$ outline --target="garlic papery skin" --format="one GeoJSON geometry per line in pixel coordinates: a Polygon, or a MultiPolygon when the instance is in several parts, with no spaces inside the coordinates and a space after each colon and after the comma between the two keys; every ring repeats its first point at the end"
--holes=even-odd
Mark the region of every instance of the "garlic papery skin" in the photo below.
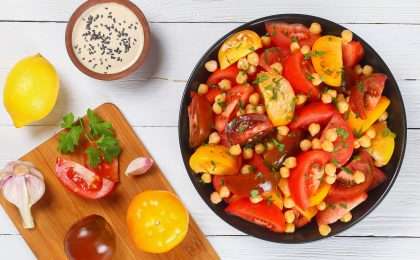
{"type": "Polygon", "coordinates": [[[145,174],[152,166],[154,163],[153,159],[145,157],[137,157],[129,163],[125,172],[125,174],[126,176],[137,175],[145,174]]]}
{"type": "Polygon", "coordinates": [[[9,162],[0,174],[0,188],[5,199],[16,206],[19,210],[23,223],[23,227],[27,229],[31,229],[35,227],[31,211],[31,207],[38,201],[39,201],[45,192],[45,186],[44,179],[40,171],[35,168],[34,165],[28,162],[18,161],[9,162]]]}

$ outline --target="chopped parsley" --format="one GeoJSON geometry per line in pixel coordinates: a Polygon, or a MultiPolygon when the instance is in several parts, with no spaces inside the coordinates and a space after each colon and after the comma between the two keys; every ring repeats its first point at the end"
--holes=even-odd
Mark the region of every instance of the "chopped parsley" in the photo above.
{"type": "Polygon", "coordinates": [[[292,36],[291,38],[291,42],[298,42],[298,38],[296,36],[292,36]]]}
{"type": "Polygon", "coordinates": [[[337,159],[335,158],[334,157],[331,161],[336,167],[339,166],[339,163],[337,159]]]}
{"type": "Polygon", "coordinates": [[[325,55],[326,53],[326,51],[315,50],[317,51],[312,51],[305,54],[304,53],[304,58],[305,60],[309,60],[312,57],[321,57],[325,55]]]}
{"type": "Polygon", "coordinates": [[[259,84],[265,81],[269,78],[268,75],[267,75],[263,73],[256,76],[258,77],[253,81],[253,84],[259,84]]]}
{"type": "Polygon", "coordinates": [[[342,128],[337,128],[336,133],[337,131],[337,135],[342,137],[343,139],[347,139],[349,136],[349,134],[346,129],[342,128]]]}
{"type": "Polygon", "coordinates": [[[358,84],[356,86],[358,91],[364,93],[365,89],[364,84],[362,82],[358,82],[358,84]]]}
{"type": "Polygon", "coordinates": [[[348,208],[347,204],[343,203],[339,203],[339,206],[344,209],[347,209],[348,208]]]}
{"type": "Polygon", "coordinates": [[[264,176],[262,172],[258,172],[255,176],[255,178],[256,180],[261,179],[265,178],[264,177],[264,176]]]}
{"type": "Polygon", "coordinates": [[[351,175],[352,174],[352,170],[351,170],[347,167],[342,167],[341,169],[346,173],[351,175]]]}
{"type": "Polygon", "coordinates": [[[284,144],[279,142],[277,139],[273,138],[272,141],[274,145],[278,150],[280,152],[284,152],[285,149],[285,145],[284,144]]]}
{"type": "Polygon", "coordinates": [[[257,189],[254,189],[250,190],[250,196],[251,198],[255,198],[259,196],[259,190],[257,189]]]}

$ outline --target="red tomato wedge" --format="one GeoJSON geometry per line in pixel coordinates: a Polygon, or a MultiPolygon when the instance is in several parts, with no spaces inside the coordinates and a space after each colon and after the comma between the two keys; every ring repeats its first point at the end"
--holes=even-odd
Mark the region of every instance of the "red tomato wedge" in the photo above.
{"type": "Polygon", "coordinates": [[[68,160],[58,157],[56,163],[56,167],[55,171],[58,178],[63,185],[71,191],[80,196],[89,199],[98,199],[103,197],[111,193],[115,187],[117,182],[108,179],[101,176],[95,171],[90,170],[82,165],[70,160],[68,160]]]}
{"type": "Polygon", "coordinates": [[[222,93],[221,89],[217,86],[215,87],[209,87],[209,89],[205,96],[206,96],[207,99],[211,104],[214,103],[216,96],[222,93]]]}
{"type": "Polygon", "coordinates": [[[218,69],[210,75],[207,81],[207,83],[209,86],[218,84],[221,80],[226,79],[230,80],[232,84],[233,83],[236,82],[236,77],[239,71],[235,63],[224,70],[218,69]]]}
{"type": "Polygon", "coordinates": [[[271,71],[270,66],[275,63],[283,63],[284,61],[290,53],[289,49],[284,49],[276,47],[272,47],[267,49],[266,49],[260,54],[259,61],[259,65],[267,71],[271,71]]]}
{"type": "Polygon", "coordinates": [[[330,224],[334,223],[344,216],[346,214],[366,200],[368,196],[365,192],[362,193],[352,198],[339,201],[338,201],[334,203],[329,203],[326,209],[322,211],[319,211],[316,217],[316,218],[318,225],[325,224],[330,224]]]}
{"type": "Polygon", "coordinates": [[[314,99],[318,99],[320,94],[319,89],[315,86],[312,83],[308,78],[314,71],[309,61],[305,61],[302,52],[295,52],[286,59],[284,63],[284,76],[290,83],[295,91],[295,92],[307,95],[314,99]]]}
{"type": "Polygon", "coordinates": [[[321,102],[314,102],[299,108],[296,111],[294,120],[289,124],[289,128],[294,130],[295,129],[305,129],[312,123],[317,123],[323,125],[325,125],[337,111],[333,105],[329,104],[325,104],[321,102]]]}
{"type": "Polygon", "coordinates": [[[236,216],[248,221],[264,227],[269,229],[275,232],[284,232],[286,225],[284,217],[282,210],[273,204],[269,204],[265,200],[255,204],[250,202],[249,198],[241,198],[230,203],[225,210],[228,213],[236,216]]]}
{"type": "Polygon", "coordinates": [[[337,175],[337,180],[331,187],[327,197],[327,202],[335,202],[343,200],[347,200],[358,196],[363,193],[367,191],[371,185],[373,181],[373,170],[374,168],[372,159],[366,151],[362,151],[337,175]],[[347,181],[351,178],[342,177],[351,174],[357,170],[362,171],[365,175],[365,180],[363,183],[357,184],[347,181]]]}
{"type": "Polygon", "coordinates": [[[337,135],[337,139],[333,143],[334,145],[334,149],[332,153],[332,161],[333,161],[340,166],[344,165],[351,157],[353,153],[353,149],[354,137],[351,129],[343,118],[340,113],[335,113],[327,125],[324,129],[321,136],[321,143],[325,140],[326,133],[331,129],[336,129],[337,135]]]}
{"type": "Polygon", "coordinates": [[[345,44],[343,44],[343,62],[344,66],[348,68],[352,68],[360,62],[364,55],[364,49],[362,45],[359,41],[352,41],[352,42],[345,44]]]}
{"type": "Polygon", "coordinates": [[[236,117],[229,122],[226,128],[226,132],[228,140],[231,145],[238,144],[242,145],[247,143],[261,138],[272,132],[273,126],[271,122],[267,116],[260,114],[248,114],[236,117]]]}
{"type": "Polygon", "coordinates": [[[292,40],[296,40],[299,42],[310,39],[310,34],[309,29],[305,26],[301,24],[290,24],[282,22],[266,22],[265,25],[266,30],[270,36],[272,40],[273,44],[281,48],[289,49],[292,40]]]}
{"type": "Polygon", "coordinates": [[[311,187],[313,184],[313,177],[312,168],[316,166],[322,167],[329,162],[331,157],[329,153],[321,150],[310,150],[312,151],[301,152],[297,157],[297,166],[291,170],[289,180],[288,182],[291,195],[294,201],[300,208],[304,210],[309,207],[309,199],[312,194],[311,187]]]}
{"type": "Polygon", "coordinates": [[[208,137],[211,131],[213,119],[213,115],[211,106],[207,99],[203,96],[193,93],[192,96],[192,101],[188,107],[189,125],[189,141],[190,147],[196,147],[203,143],[208,137]]]}
{"type": "Polygon", "coordinates": [[[369,188],[369,191],[373,189],[374,189],[380,185],[386,180],[386,176],[379,168],[375,167],[374,166],[373,173],[373,179],[371,184],[369,188]]]}

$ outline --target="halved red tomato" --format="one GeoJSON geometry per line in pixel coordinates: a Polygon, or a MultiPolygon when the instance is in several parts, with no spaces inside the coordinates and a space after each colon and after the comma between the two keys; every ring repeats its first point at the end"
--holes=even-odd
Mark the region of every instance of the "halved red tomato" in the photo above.
{"type": "Polygon", "coordinates": [[[312,83],[308,78],[314,71],[310,61],[304,60],[304,55],[300,52],[295,52],[286,59],[284,63],[284,76],[290,83],[295,91],[295,92],[307,95],[314,99],[318,99],[320,94],[319,89],[315,86],[312,83]]]}
{"type": "Polygon", "coordinates": [[[213,115],[211,106],[207,99],[203,96],[192,92],[192,101],[188,107],[189,125],[189,141],[190,147],[196,147],[202,144],[208,137],[211,131],[213,119],[213,115]]]}
{"type": "Polygon", "coordinates": [[[311,123],[326,124],[337,111],[333,105],[329,104],[325,104],[321,102],[314,102],[297,109],[295,113],[295,117],[293,121],[289,125],[289,129],[306,129],[311,123]]]}
{"type": "MultiPolygon", "coordinates": [[[[71,191],[80,196],[85,198],[92,199],[98,199],[103,197],[111,193],[116,186],[117,182],[100,175],[98,172],[90,170],[86,167],[71,160],[68,160],[61,157],[57,157],[56,166],[55,171],[58,178],[63,185],[71,191]]],[[[114,174],[109,173],[107,169],[107,174],[114,177],[114,174]]],[[[113,169],[113,166],[108,166],[113,169]]]]}
{"type": "Polygon", "coordinates": [[[259,65],[265,69],[267,71],[271,71],[270,66],[275,63],[280,62],[278,63],[283,63],[284,61],[290,53],[289,49],[284,49],[276,47],[272,47],[264,50],[260,55],[259,61],[259,65]]]}
{"type": "Polygon", "coordinates": [[[337,177],[337,181],[332,185],[327,197],[327,202],[335,202],[339,201],[346,200],[356,197],[363,193],[367,191],[371,185],[373,180],[373,171],[374,167],[372,159],[369,154],[365,151],[361,151],[352,161],[343,168],[342,172],[338,173],[337,177]],[[355,184],[351,182],[349,182],[347,178],[341,176],[349,175],[358,170],[365,174],[365,181],[359,184],[355,184]]]}
{"type": "Polygon", "coordinates": [[[251,222],[269,229],[275,232],[284,232],[286,225],[284,217],[282,210],[273,204],[263,201],[255,204],[250,202],[249,198],[242,198],[232,202],[226,207],[225,211],[230,214],[237,216],[247,221],[251,222]]]}
{"type": "Polygon", "coordinates": [[[351,89],[350,104],[351,110],[363,119],[366,119],[366,113],[374,109],[378,103],[382,95],[385,84],[387,77],[385,74],[379,73],[375,73],[358,82],[351,89]]]}
{"type": "Polygon", "coordinates": [[[345,44],[343,44],[343,63],[345,67],[352,68],[360,62],[364,55],[364,49],[362,45],[359,41],[352,41],[352,42],[345,44]]]}
{"type": "Polygon", "coordinates": [[[218,69],[210,75],[207,81],[207,83],[209,86],[218,84],[221,80],[226,79],[230,80],[232,84],[233,83],[236,82],[236,77],[239,71],[235,63],[227,68],[222,70],[223,69],[218,69]]]}
{"type": "Polygon", "coordinates": [[[332,160],[336,162],[340,166],[345,164],[351,157],[353,153],[353,149],[354,137],[351,129],[343,118],[340,113],[334,113],[331,119],[327,125],[324,129],[321,136],[321,142],[325,141],[325,136],[329,129],[336,129],[337,135],[337,139],[333,142],[334,146],[334,149],[332,153],[332,160]]]}
{"type": "Polygon", "coordinates": [[[256,140],[265,136],[273,131],[273,126],[269,119],[265,115],[259,114],[247,114],[240,116],[236,117],[229,122],[226,128],[226,132],[228,140],[230,144],[244,144],[256,140]]]}
{"type": "Polygon", "coordinates": [[[266,22],[265,25],[266,30],[271,37],[273,44],[281,48],[289,49],[292,40],[295,40],[299,42],[310,39],[310,34],[309,29],[305,26],[301,24],[290,24],[282,22],[266,22]]]}
{"type": "Polygon", "coordinates": [[[313,184],[314,180],[313,167],[322,167],[329,162],[331,157],[330,153],[320,150],[310,150],[312,151],[301,152],[297,157],[297,163],[296,167],[291,170],[289,180],[288,182],[291,195],[295,203],[303,210],[307,209],[310,205],[309,197],[316,191],[312,187],[317,186],[313,184]]]}

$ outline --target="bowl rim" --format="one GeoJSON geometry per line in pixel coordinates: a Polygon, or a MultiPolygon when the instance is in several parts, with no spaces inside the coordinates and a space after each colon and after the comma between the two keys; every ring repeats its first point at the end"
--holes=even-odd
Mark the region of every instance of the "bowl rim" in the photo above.
{"type": "Polygon", "coordinates": [[[125,77],[133,73],[141,67],[145,61],[147,55],[150,49],[150,30],[149,25],[145,16],[138,6],[132,2],[128,0],[88,0],[83,3],[75,10],[70,18],[68,23],[66,27],[65,36],[65,43],[67,52],[73,64],[83,73],[93,78],[107,81],[120,79],[125,77]],[[126,69],[117,73],[107,74],[98,73],[91,70],[82,64],[77,57],[74,52],[72,45],[72,39],[73,29],[75,24],[81,15],[89,8],[98,4],[102,4],[103,3],[116,3],[122,5],[126,7],[135,14],[139,21],[143,29],[144,39],[144,44],[141,53],[137,59],[136,62],[126,69]]]}
{"type": "MultiPolygon", "coordinates": [[[[347,223],[341,230],[337,231],[333,229],[329,235],[325,236],[319,236],[312,238],[284,240],[274,239],[264,235],[259,232],[251,232],[242,227],[237,226],[223,215],[216,211],[210,201],[205,197],[203,192],[199,191],[203,189],[202,184],[195,181],[196,175],[189,170],[189,158],[183,150],[182,143],[182,124],[188,123],[188,118],[185,122],[182,115],[188,106],[186,97],[190,95],[191,87],[196,74],[199,70],[204,58],[212,54],[222,42],[235,32],[245,29],[254,25],[270,21],[278,21],[290,19],[309,19],[313,21],[320,21],[323,23],[328,23],[343,30],[347,28],[330,20],[316,16],[303,14],[291,13],[271,15],[255,19],[241,24],[222,36],[208,48],[206,52],[201,56],[190,74],[182,95],[179,113],[178,128],[178,139],[184,166],[193,185],[202,199],[213,212],[226,223],[243,233],[260,239],[272,242],[288,244],[298,244],[312,242],[322,240],[336,235],[347,230],[358,223],[372,212],[385,198],[393,186],[399,174],[405,154],[407,137],[407,121],[404,103],[398,84],[388,66],[379,54],[363,39],[353,32],[353,35],[363,44],[364,48],[370,51],[380,63],[384,64],[385,69],[384,73],[386,73],[390,80],[395,83],[394,85],[397,97],[401,105],[401,117],[403,125],[403,133],[401,133],[401,150],[398,156],[394,173],[384,191],[366,212],[360,215],[357,219],[347,223]]],[[[283,236],[288,236],[284,233],[279,233],[283,236]]],[[[271,232],[269,229],[267,232],[271,232]]]]}

